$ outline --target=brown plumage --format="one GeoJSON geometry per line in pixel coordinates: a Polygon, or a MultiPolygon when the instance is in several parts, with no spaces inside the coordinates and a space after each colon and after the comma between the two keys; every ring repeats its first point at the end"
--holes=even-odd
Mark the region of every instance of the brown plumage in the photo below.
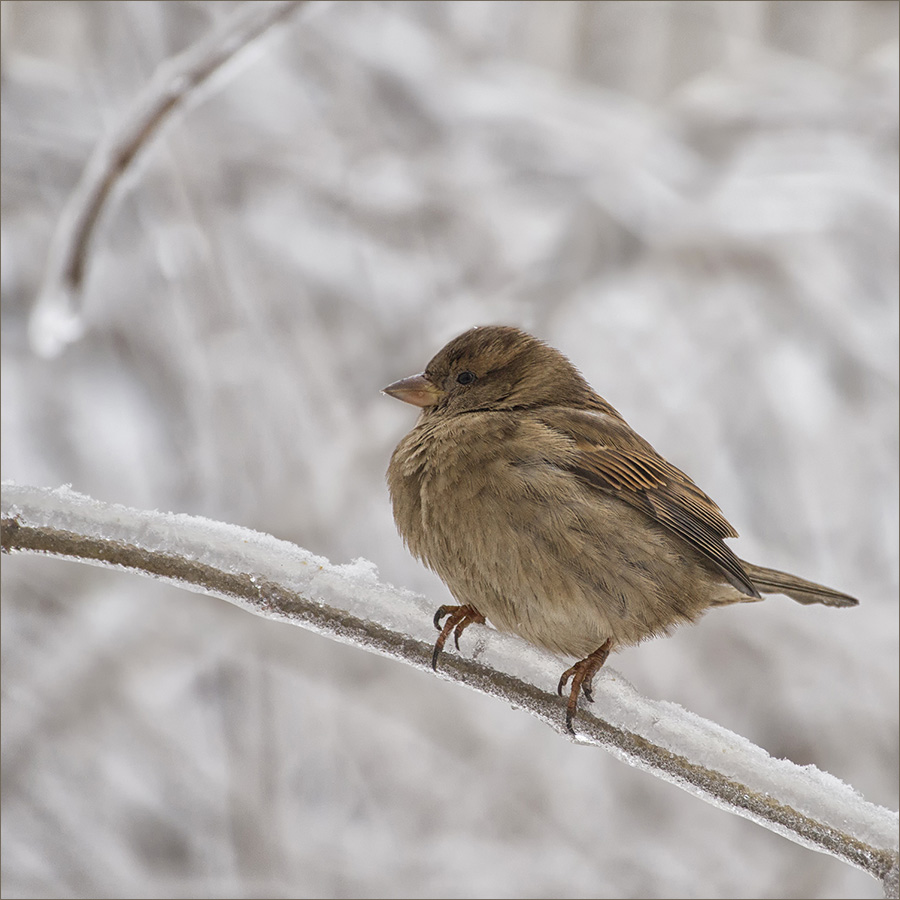
{"type": "Polygon", "coordinates": [[[855,607],[855,598],[790,575],[740,561],[723,540],[738,535],[715,504],[690,478],[655,452],[585,380],[563,354],[516,328],[497,327],[473,328],[448,343],[421,373],[390,385],[384,392],[422,408],[419,421],[394,451],[387,474],[395,522],[410,551],[441,576],[460,606],[439,608],[434,622],[441,632],[435,647],[434,665],[448,636],[487,619],[500,630],[512,632],[543,648],[580,659],[561,677],[559,692],[571,678],[566,721],[570,731],[580,689],[590,699],[590,682],[610,651],[667,632],[674,625],[695,620],[709,607],[759,600],[762,593],[783,593],[800,602],[855,607]]]}

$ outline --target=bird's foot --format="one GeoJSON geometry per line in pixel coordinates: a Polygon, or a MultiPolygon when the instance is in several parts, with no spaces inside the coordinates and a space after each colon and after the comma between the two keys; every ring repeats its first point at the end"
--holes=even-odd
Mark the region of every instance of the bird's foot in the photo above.
{"type": "Polygon", "coordinates": [[[452,632],[457,650],[459,649],[459,638],[466,627],[471,624],[485,624],[486,620],[474,606],[468,604],[457,606],[440,606],[434,617],[434,626],[440,633],[434,647],[432,659],[432,666],[436,671],[438,658],[450,633],[452,632]],[[442,628],[441,621],[445,616],[449,616],[442,628]]]}
{"type": "Polygon", "coordinates": [[[566,729],[571,734],[575,734],[572,722],[576,712],[579,691],[583,692],[589,702],[593,702],[593,697],[591,691],[592,682],[595,675],[604,664],[611,649],[611,639],[607,639],[600,647],[585,658],[576,663],[562,674],[558,687],[558,694],[562,697],[563,691],[570,678],[572,682],[566,709],[566,729]]]}

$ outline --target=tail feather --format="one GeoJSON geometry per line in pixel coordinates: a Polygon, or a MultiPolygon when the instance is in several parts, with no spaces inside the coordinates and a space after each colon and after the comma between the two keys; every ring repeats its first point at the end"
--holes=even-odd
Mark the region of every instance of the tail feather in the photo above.
{"type": "Polygon", "coordinates": [[[859,601],[852,596],[783,572],[754,565],[742,561],[742,564],[750,579],[761,593],[782,593],[799,603],[807,605],[817,603],[834,607],[848,607],[857,606],[859,601]]]}

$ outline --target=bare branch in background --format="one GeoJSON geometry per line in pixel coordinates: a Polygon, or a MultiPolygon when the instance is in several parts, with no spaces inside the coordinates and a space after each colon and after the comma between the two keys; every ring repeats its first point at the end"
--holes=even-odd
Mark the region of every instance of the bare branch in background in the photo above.
{"type": "Polygon", "coordinates": [[[115,190],[138,155],[176,111],[197,100],[200,89],[242,50],[309,0],[255,0],[243,4],[223,22],[221,26],[177,56],[162,63],[121,120],[95,147],[63,212],[51,240],[43,280],[29,323],[30,342],[34,350],[44,356],[54,356],[82,334],[83,327],[80,299],[84,284],[90,249],[96,228],[115,190]]]}
{"type": "MultiPolygon", "coordinates": [[[[142,511],[96,501],[63,488],[55,491],[5,484],[3,488],[2,552],[33,552],[114,568],[125,568],[194,591],[218,596],[258,615],[295,624],[425,670],[430,668],[432,646],[427,630],[426,600],[377,581],[373,566],[363,560],[337,567],[301,548],[260,533],[195,517],[142,511]]],[[[643,699],[616,673],[607,669],[595,688],[600,717],[583,712],[577,722],[579,740],[605,748],[624,761],[809,848],[832,855],[882,880],[886,896],[897,897],[897,814],[870,803],[842,782],[819,770],[772,758],[754,744],[673,704],[643,699]]],[[[527,667],[530,658],[546,661],[547,656],[515,639],[485,629],[476,660],[453,654],[442,657],[441,675],[525,710],[565,734],[560,699],[531,683],[540,666],[527,667]]]]}

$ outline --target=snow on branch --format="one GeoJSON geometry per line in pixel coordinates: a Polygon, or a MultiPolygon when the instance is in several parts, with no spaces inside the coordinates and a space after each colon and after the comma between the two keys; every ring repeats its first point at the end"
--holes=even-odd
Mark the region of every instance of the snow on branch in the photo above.
{"type": "Polygon", "coordinates": [[[50,244],[43,282],[31,315],[29,333],[32,348],[43,355],[52,357],[81,336],[83,325],[80,305],[91,242],[101,216],[138,155],[176,111],[200,100],[202,87],[241,51],[308,0],[253,0],[242,4],[224,20],[220,26],[175,57],[165,60],[157,69],[143,91],[137,95],[122,119],[95,147],[75,188],[61,215],[50,244]]]}
{"type": "MultiPolygon", "coordinates": [[[[256,614],[294,624],[423,669],[430,669],[433,608],[425,598],[380,582],[374,564],[362,559],[338,566],[299,547],[255,531],[187,515],[142,511],[96,501],[64,487],[55,490],[4,484],[2,488],[2,552],[33,552],[148,575],[189,590],[219,597],[256,614]]],[[[898,814],[870,803],[845,783],[815,768],[775,759],[745,739],[672,703],[645,699],[615,671],[606,667],[596,679],[593,708],[578,713],[578,741],[603,747],[622,760],[677,785],[715,805],[749,819],[811,849],[833,855],[881,879],[887,897],[898,897],[898,814]]],[[[474,626],[466,636],[478,634],[474,655],[443,654],[439,675],[525,709],[565,736],[563,701],[544,688],[555,685],[560,661],[514,637],[474,626]]]]}

